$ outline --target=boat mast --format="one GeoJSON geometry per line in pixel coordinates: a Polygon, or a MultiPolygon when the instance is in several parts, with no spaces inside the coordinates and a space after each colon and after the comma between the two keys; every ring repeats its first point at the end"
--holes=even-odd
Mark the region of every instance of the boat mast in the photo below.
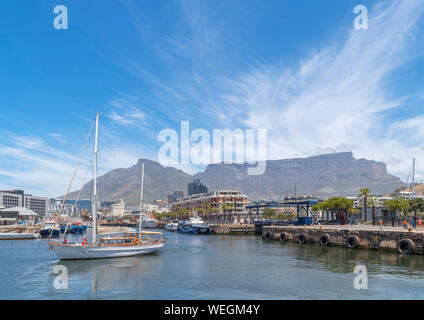
{"type": "Polygon", "coordinates": [[[141,228],[142,224],[141,219],[142,221],[143,202],[143,194],[144,176],[144,163],[142,163],[142,171],[141,182],[140,199],[140,210],[139,219],[138,234],[138,238],[141,239],[141,228]]]}
{"type": "Polygon", "coordinates": [[[97,113],[96,116],[95,136],[94,151],[94,170],[93,191],[92,213],[92,244],[96,244],[96,240],[97,234],[96,235],[97,221],[97,155],[98,147],[97,149],[98,141],[98,125],[99,113],[97,113]]]}
{"type": "Polygon", "coordinates": [[[413,166],[412,181],[412,199],[416,198],[415,197],[415,157],[413,160],[413,166]]]}

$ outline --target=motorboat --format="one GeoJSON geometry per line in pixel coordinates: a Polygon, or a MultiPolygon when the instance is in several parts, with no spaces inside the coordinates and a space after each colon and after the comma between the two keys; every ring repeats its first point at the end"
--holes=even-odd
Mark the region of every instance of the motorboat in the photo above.
{"type": "Polygon", "coordinates": [[[179,224],[178,227],[177,231],[179,232],[193,234],[207,234],[211,233],[211,231],[208,223],[203,221],[202,219],[197,216],[193,216],[187,221],[185,221],[179,224]]]}
{"type": "Polygon", "coordinates": [[[177,231],[178,229],[178,225],[180,225],[176,222],[171,222],[165,225],[165,229],[169,231],[177,231]]]}
{"type": "Polygon", "coordinates": [[[41,237],[50,237],[48,238],[55,237],[59,237],[61,232],[61,230],[59,226],[56,222],[55,220],[47,220],[40,229],[40,231],[39,232],[41,237]]]}

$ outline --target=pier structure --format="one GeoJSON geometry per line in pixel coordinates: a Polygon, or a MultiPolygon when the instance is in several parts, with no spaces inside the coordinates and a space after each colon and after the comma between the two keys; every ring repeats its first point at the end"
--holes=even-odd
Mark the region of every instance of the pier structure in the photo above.
{"type": "Polygon", "coordinates": [[[332,246],[345,247],[349,249],[384,250],[388,250],[404,254],[424,254],[424,230],[421,228],[417,230],[410,228],[406,229],[399,227],[386,227],[382,228],[368,225],[358,226],[327,225],[329,226],[262,226],[262,238],[265,240],[276,240],[282,242],[290,241],[298,243],[299,245],[312,244],[317,244],[321,246],[332,246]]]}
{"type": "Polygon", "coordinates": [[[246,208],[249,212],[249,222],[253,224],[255,220],[257,221],[261,220],[261,209],[269,208],[286,211],[290,210],[296,213],[297,220],[295,224],[305,225],[304,224],[308,225],[312,223],[313,214],[311,210],[312,206],[321,201],[317,199],[291,199],[280,201],[257,202],[246,206],[246,208]]]}

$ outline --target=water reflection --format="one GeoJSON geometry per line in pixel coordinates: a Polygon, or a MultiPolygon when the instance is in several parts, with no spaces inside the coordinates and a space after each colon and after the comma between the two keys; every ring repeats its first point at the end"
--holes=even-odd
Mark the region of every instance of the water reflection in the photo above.
{"type": "Polygon", "coordinates": [[[315,267],[315,263],[321,267],[336,273],[351,273],[354,268],[357,264],[361,264],[366,265],[369,273],[396,275],[404,275],[410,277],[422,278],[424,274],[424,256],[420,255],[400,255],[396,253],[382,250],[354,250],[338,247],[321,247],[313,244],[301,245],[294,243],[286,243],[282,244],[276,244],[285,248],[292,256],[308,265],[315,267]]]}

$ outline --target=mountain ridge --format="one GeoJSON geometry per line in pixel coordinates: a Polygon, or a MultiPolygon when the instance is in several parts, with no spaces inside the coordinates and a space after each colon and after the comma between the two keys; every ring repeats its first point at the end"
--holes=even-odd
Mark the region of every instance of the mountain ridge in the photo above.
{"type": "MultiPolygon", "coordinates": [[[[382,162],[364,159],[355,159],[352,152],[343,152],[299,158],[266,161],[266,170],[263,175],[255,176],[247,175],[247,164],[209,164],[204,171],[191,175],[173,167],[165,167],[156,161],[140,158],[136,164],[128,168],[122,168],[111,170],[98,178],[98,192],[100,201],[119,201],[122,197],[127,204],[134,205],[139,203],[140,187],[141,163],[145,162],[145,201],[149,202],[154,199],[166,199],[168,193],[178,190],[183,190],[187,195],[187,184],[194,179],[200,179],[210,190],[225,189],[236,189],[247,195],[249,200],[279,200],[287,194],[294,194],[295,187],[298,194],[314,194],[324,198],[336,195],[352,196],[358,194],[360,188],[366,187],[370,188],[373,194],[383,194],[391,192],[404,184],[400,179],[388,173],[386,165],[382,162]]],[[[81,194],[82,198],[90,197],[93,181],[89,181],[83,188],[81,194]]],[[[76,191],[69,194],[69,199],[76,198],[76,191]]]]}

